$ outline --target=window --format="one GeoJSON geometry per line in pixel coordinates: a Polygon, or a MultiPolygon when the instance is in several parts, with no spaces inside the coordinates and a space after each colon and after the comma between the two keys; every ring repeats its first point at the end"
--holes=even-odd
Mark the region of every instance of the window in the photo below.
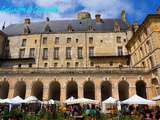
{"type": "Polygon", "coordinates": [[[118,42],[116,43],[121,43],[121,37],[119,35],[116,40],[118,42]]]}
{"type": "Polygon", "coordinates": [[[80,40],[76,39],[76,43],[78,43],[78,41],[80,40]]]}
{"type": "Polygon", "coordinates": [[[146,65],[145,67],[145,62],[142,62],[142,67],[144,67],[145,69],[146,65]]]}
{"type": "Polygon", "coordinates": [[[48,63],[44,63],[44,67],[48,67],[48,63]]]}
{"type": "Polygon", "coordinates": [[[30,48],[29,58],[30,57],[35,57],[35,48],[30,48]]]}
{"type": "Polygon", "coordinates": [[[124,39],[124,42],[126,42],[126,39],[124,39]]]}
{"type": "Polygon", "coordinates": [[[123,54],[123,48],[122,47],[118,47],[118,56],[122,56],[123,54]]]}
{"type": "Polygon", "coordinates": [[[37,44],[37,40],[35,40],[35,44],[37,44]]]}
{"type": "Polygon", "coordinates": [[[47,44],[47,37],[43,37],[43,44],[47,44]]]}
{"type": "Polygon", "coordinates": [[[28,40],[24,39],[22,41],[22,45],[20,46],[24,46],[22,47],[26,46],[26,41],[28,40]]]}
{"type": "Polygon", "coordinates": [[[66,59],[71,59],[71,47],[67,47],[66,50],[66,59]]]}
{"type": "Polygon", "coordinates": [[[94,47],[89,47],[89,57],[94,56],[94,47]]]}
{"type": "Polygon", "coordinates": [[[56,37],[55,39],[55,43],[56,45],[59,44],[59,37],[56,37]]]}
{"type": "Polygon", "coordinates": [[[54,50],[54,59],[59,59],[59,47],[55,47],[54,50]]]}
{"type": "Polygon", "coordinates": [[[57,61],[55,64],[54,62],[54,67],[57,67],[58,65],[57,61]]]}
{"type": "Polygon", "coordinates": [[[78,54],[77,52],[78,56],[78,59],[82,59],[83,58],[82,51],[83,48],[82,47],[78,47],[78,52],[77,50],[78,54]]]}
{"type": "Polygon", "coordinates": [[[75,67],[78,67],[79,66],[79,62],[75,62],[75,67]]]}
{"type": "Polygon", "coordinates": [[[92,66],[94,66],[94,62],[90,62],[90,66],[94,67],[92,66]]]}
{"type": "Polygon", "coordinates": [[[113,66],[113,62],[111,60],[110,65],[111,66],[113,66]]]}
{"type": "Polygon", "coordinates": [[[70,62],[67,62],[67,67],[70,67],[70,62]]]}
{"type": "Polygon", "coordinates": [[[89,37],[89,44],[93,44],[93,37],[89,37]]]}
{"type": "Polygon", "coordinates": [[[21,68],[22,65],[20,64],[18,64],[18,68],[21,68]]]}
{"type": "Polygon", "coordinates": [[[30,69],[31,67],[32,69],[32,63],[31,63],[28,65],[30,69]]]}
{"type": "Polygon", "coordinates": [[[103,43],[103,40],[100,40],[101,43],[103,43]]]}
{"type": "Polygon", "coordinates": [[[48,59],[48,48],[44,48],[43,51],[43,59],[48,59]]]}
{"type": "Polygon", "coordinates": [[[151,66],[152,68],[154,65],[153,57],[152,56],[150,57],[149,58],[151,66]]]}
{"type": "Polygon", "coordinates": [[[25,54],[25,48],[21,49],[20,48],[19,54],[19,58],[23,58],[25,54]]]}
{"type": "Polygon", "coordinates": [[[69,38],[71,37],[67,38],[67,43],[70,43],[71,42],[71,38],[69,38]]]}

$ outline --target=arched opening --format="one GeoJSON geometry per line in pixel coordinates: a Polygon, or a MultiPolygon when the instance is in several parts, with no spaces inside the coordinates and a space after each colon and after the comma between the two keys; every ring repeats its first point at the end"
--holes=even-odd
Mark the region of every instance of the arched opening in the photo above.
{"type": "Polygon", "coordinates": [[[32,86],[32,90],[31,95],[36,97],[40,100],[42,100],[43,94],[43,83],[39,81],[35,81],[37,82],[34,82],[32,86]]]}
{"type": "Polygon", "coordinates": [[[9,87],[9,83],[6,81],[1,81],[0,84],[0,98],[3,99],[7,98],[8,97],[9,87]]]}
{"type": "Polygon", "coordinates": [[[26,90],[26,85],[24,81],[19,81],[15,84],[14,91],[14,97],[19,96],[24,99],[25,98],[26,90]]]}
{"type": "Polygon", "coordinates": [[[85,82],[83,90],[84,93],[82,94],[84,94],[84,98],[95,99],[95,86],[93,82],[89,81],[88,81],[86,82],[85,82]]]}
{"type": "Polygon", "coordinates": [[[141,81],[136,82],[136,94],[144,98],[147,98],[146,93],[146,83],[144,81],[140,80],[141,81]]]}
{"type": "Polygon", "coordinates": [[[60,86],[59,82],[53,81],[55,82],[51,82],[49,88],[49,99],[57,100],[60,101],[60,86]]]}
{"type": "Polygon", "coordinates": [[[124,101],[122,100],[128,99],[129,95],[129,86],[128,82],[124,81],[120,81],[122,82],[119,82],[118,87],[119,96],[119,100],[124,101]]]}
{"type": "Polygon", "coordinates": [[[160,94],[160,87],[158,83],[158,79],[156,78],[152,78],[154,79],[151,79],[152,88],[154,93],[155,93],[155,97],[156,96],[160,94]]]}
{"type": "Polygon", "coordinates": [[[78,98],[78,87],[76,82],[72,81],[68,83],[67,86],[67,96],[66,97],[68,98],[72,96],[76,98],[78,98]]]}
{"type": "Polygon", "coordinates": [[[102,81],[101,88],[101,100],[103,101],[110,97],[111,95],[112,97],[112,86],[110,82],[108,81],[104,81],[103,83],[102,81]]]}

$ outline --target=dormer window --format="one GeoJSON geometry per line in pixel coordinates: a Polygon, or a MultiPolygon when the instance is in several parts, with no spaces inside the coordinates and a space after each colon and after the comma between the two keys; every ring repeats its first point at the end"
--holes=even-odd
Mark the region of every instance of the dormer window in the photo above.
{"type": "Polygon", "coordinates": [[[49,25],[47,24],[45,27],[44,32],[48,33],[51,32],[51,29],[49,25]]]}
{"type": "Polygon", "coordinates": [[[93,31],[94,30],[92,26],[90,25],[89,24],[88,29],[89,31],[93,31]]]}
{"type": "Polygon", "coordinates": [[[26,25],[24,27],[24,34],[29,34],[31,32],[29,27],[30,26],[26,25]]]}
{"type": "Polygon", "coordinates": [[[73,31],[72,25],[70,24],[68,24],[67,29],[70,33],[71,32],[73,31]]]}

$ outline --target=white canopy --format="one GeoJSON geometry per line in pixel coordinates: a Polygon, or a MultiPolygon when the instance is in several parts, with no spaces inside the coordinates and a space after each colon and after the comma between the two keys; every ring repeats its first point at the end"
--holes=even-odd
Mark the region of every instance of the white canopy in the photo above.
{"type": "Polygon", "coordinates": [[[27,97],[24,101],[26,102],[24,103],[31,103],[39,101],[37,100],[39,99],[34,96],[29,96],[31,97],[27,97]]]}
{"type": "Polygon", "coordinates": [[[109,97],[109,98],[103,101],[102,104],[104,103],[105,104],[116,104],[118,100],[112,97],[109,97]]]}
{"type": "Polygon", "coordinates": [[[99,102],[96,100],[94,100],[86,98],[77,98],[79,99],[75,99],[67,103],[68,104],[97,104],[99,102]]]}
{"type": "Polygon", "coordinates": [[[75,99],[72,95],[71,97],[64,101],[65,104],[66,102],[66,104],[74,100],[75,99]]]}
{"type": "Polygon", "coordinates": [[[157,96],[151,99],[155,101],[160,100],[160,95],[157,96]]]}
{"type": "Polygon", "coordinates": [[[19,96],[17,96],[15,97],[11,99],[10,99],[9,103],[12,104],[20,104],[26,102],[19,96]]]}
{"type": "Polygon", "coordinates": [[[10,103],[11,99],[7,98],[6,99],[2,99],[0,102],[1,103],[10,103]]]}
{"type": "Polygon", "coordinates": [[[55,104],[55,101],[52,99],[51,99],[47,102],[50,104],[55,104]]]}
{"type": "Polygon", "coordinates": [[[137,95],[135,95],[133,96],[128,99],[121,102],[121,104],[145,104],[152,105],[157,103],[154,101],[145,99],[137,95]]]}

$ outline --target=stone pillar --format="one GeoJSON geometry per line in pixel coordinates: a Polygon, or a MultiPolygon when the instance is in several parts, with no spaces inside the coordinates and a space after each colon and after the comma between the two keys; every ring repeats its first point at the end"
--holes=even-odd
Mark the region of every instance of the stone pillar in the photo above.
{"type": "Polygon", "coordinates": [[[80,98],[84,97],[83,92],[83,87],[80,83],[78,86],[78,98],[80,98]]]}
{"type": "Polygon", "coordinates": [[[60,100],[61,104],[66,100],[66,85],[62,85],[61,90],[60,96],[60,100]]]}
{"type": "Polygon", "coordinates": [[[48,84],[46,85],[44,85],[43,92],[43,100],[48,100],[48,96],[49,88],[48,84]]]}
{"type": "Polygon", "coordinates": [[[32,87],[30,86],[32,85],[28,84],[26,86],[26,93],[25,97],[28,97],[32,95],[31,92],[32,87]]]}
{"type": "Polygon", "coordinates": [[[95,99],[101,102],[101,90],[100,86],[96,86],[95,89],[95,99]]]}
{"type": "Polygon", "coordinates": [[[12,88],[9,89],[8,98],[13,98],[14,96],[13,97],[14,93],[14,88],[10,87],[12,88]]]}
{"type": "Polygon", "coordinates": [[[112,84],[112,97],[118,99],[119,99],[118,84],[114,83],[116,84],[112,84]]]}
{"type": "Polygon", "coordinates": [[[135,84],[130,84],[129,89],[129,97],[131,97],[136,94],[136,88],[135,84]]]}
{"type": "Polygon", "coordinates": [[[147,99],[152,99],[154,96],[153,95],[151,86],[148,86],[147,84],[146,89],[146,93],[147,99]]]}

